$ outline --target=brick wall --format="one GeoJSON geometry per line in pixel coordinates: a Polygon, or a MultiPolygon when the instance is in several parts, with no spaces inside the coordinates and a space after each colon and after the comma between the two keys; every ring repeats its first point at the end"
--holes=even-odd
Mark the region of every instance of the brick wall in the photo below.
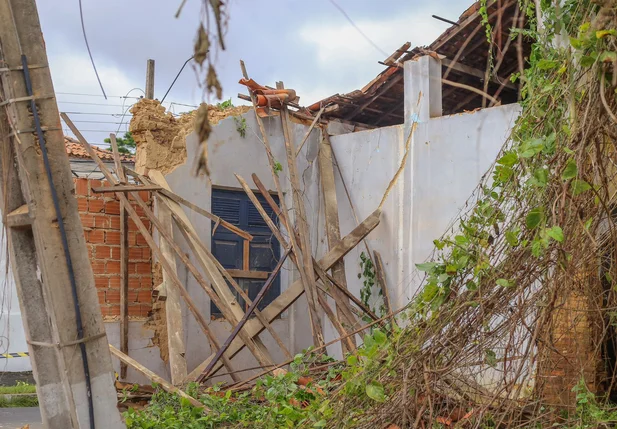
{"type": "MultiPolygon", "coordinates": [[[[120,204],[114,194],[93,193],[91,188],[108,185],[104,181],[81,178],[74,178],[76,198],[82,223],[103,317],[112,318],[120,315],[120,204]]],[[[147,317],[152,308],[152,261],[151,252],[144,238],[139,232],[133,221],[129,217],[129,291],[128,295],[129,305],[128,310],[130,318],[142,318],[147,317]]],[[[146,218],[141,208],[133,205],[146,227],[151,230],[150,222],[146,218]]],[[[141,198],[151,204],[149,192],[140,191],[141,198]]]]}

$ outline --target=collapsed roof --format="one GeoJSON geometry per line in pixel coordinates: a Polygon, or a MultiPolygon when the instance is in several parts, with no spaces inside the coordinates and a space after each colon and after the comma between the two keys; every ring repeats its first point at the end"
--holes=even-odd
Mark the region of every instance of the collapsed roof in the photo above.
{"type": "MultiPolygon", "coordinates": [[[[404,92],[403,63],[419,55],[435,51],[442,59],[442,79],[473,87],[486,92],[505,104],[517,102],[519,95],[519,84],[511,82],[510,77],[520,69],[520,63],[529,55],[531,43],[522,36],[514,33],[513,29],[525,27],[525,13],[519,9],[517,0],[500,0],[491,3],[487,8],[488,20],[492,29],[493,44],[489,44],[478,1],[461,15],[458,21],[449,28],[427,47],[419,47],[409,50],[411,45],[408,41],[383,62],[388,68],[361,89],[345,94],[336,94],[307,107],[313,114],[325,106],[336,106],[322,113],[322,118],[352,121],[371,126],[386,126],[404,123],[404,92]],[[488,50],[492,50],[492,70],[487,80],[486,71],[491,66],[488,50]],[[513,37],[521,37],[520,52],[517,43],[513,43],[513,37]]],[[[443,99],[443,114],[451,114],[486,106],[483,96],[468,89],[450,85],[444,82],[443,99]]]]}

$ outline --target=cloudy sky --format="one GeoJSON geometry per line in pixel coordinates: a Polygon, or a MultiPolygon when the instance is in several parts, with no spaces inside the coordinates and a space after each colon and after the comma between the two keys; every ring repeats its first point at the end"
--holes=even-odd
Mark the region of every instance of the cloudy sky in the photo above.
{"type": "MultiPolygon", "coordinates": [[[[273,86],[278,79],[297,91],[304,106],[336,93],[344,93],[363,87],[384,68],[377,63],[395,50],[408,40],[415,46],[428,44],[449,26],[430,17],[434,14],[456,21],[461,13],[471,4],[472,0],[334,0],[377,47],[368,42],[348,21],[331,0],[229,0],[229,21],[226,36],[227,50],[217,54],[215,63],[224,91],[224,98],[241,105],[236,94],[246,92],[237,82],[240,77],[239,59],[245,60],[249,75],[260,83],[273,86]]],[[[67,112],[92,142],[99,143],[111,132],[125,132],[128,116],[121,116],[136,99],[121,96],[139,97],[144,92],[146,60],[150,58],[156,60],[155,98],[162,98],[182,64],[192,55],[194,39],[202,13],[202,0],[188,0],[179,18],[173,18],[181,0],[82,0],[85,25],[91,49],[105,90],[110,97],[107,101],[103,98],[87,54],[82,34],[77,0],[37,0],[39,12],[60,109],[67,112]]],[[[192,109],[175,103],[195,105],[202,101],[202,92],[194,65],[190,62],[165,101],[165,106],[177,113],[192,109]]]]}

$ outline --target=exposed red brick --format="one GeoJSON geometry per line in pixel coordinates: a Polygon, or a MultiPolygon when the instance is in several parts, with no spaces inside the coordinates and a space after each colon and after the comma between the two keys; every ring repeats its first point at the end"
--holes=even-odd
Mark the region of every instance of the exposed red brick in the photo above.
{"type": "Polygon", "coordinates": [[[151,264],[149,263],[137,263],[136,265],[135,272],[138,274],[150,274],[151,272],[151,264]]]}
{"type": "Polygon", "coordinates": [[[109,287],[112,288],[120,288],[121,283],[121,279],[120,276],[116,276],[114,275],[110,277],[109,278],[109,287]]]}
{"type": "Polygon", "coordinates": [[[130,277],[128,281],[128,285],[129,289],[139,289],[141,286],[141,281],[139,277],[130,277]]]}
{"type": "Polygon", "coordinates": [[[100,213],[104,211],[105,205],[104,201],[100,199],[96,199],[90,198],[88,201],[88,211],[92,213],[100,213]]]}
{"type": "Polygon", "coordinates": [[[104,231],[98,230],[91,230],[93,231],[89,231],[87,237],[87,241],[92,244],[101,244],[105,243],[105,235],[104,231]]]}
{"type": "Polygon", "coordinates": [[[98,228],[109,228],[110,226],[110,220],[107,216],[103,215],[98,215],[96,216],[95,217],[95,227],[98,228]]]}
{"type": "Polygon", "coordinates": [[[152,277],[150,276],[142,276],[140,282],[140,286],[142,289],[146,289],[151,290],[153,287],[152,281],[152,277]]]}
{"type": "Polygon", "coordinates": [[[106,244],[113,245],[120,245],[121,240],[120,233],[119,231],[106,231],[105,236],[105,240],[106,244]]]}
{"type": "Polygon", "coordinates": [[[110,214],[119,215],[120,213],[120,203],[116,201],[107,201],[105,204],[105,212],[106,214],[110,214]]]}
{"type": "Polygon", "coordinates": [[[150,305],[140,304],[136,304],[134,305],[129,305],[128,310],[129,316],[134,316],[147,317],[152,308],[150,305]]]}
{"type": "Polygon", "coordinates": [[[75,194],[81,196],[88,196],[89,187],[88,184],[88,180],[85,178],[78,178],[76,179],[75,180],[75,194]]]}
{"type": "MultiPolygon", "coordinates": [[[[119,246],[114,246],[110,248],[111,250],[111,254],[110,258],[113,260],[120,260],[121,252],[121,250],[119,246]]],[[[130,247],[129,250],[130,252],[130,247]]]]}
{"type": "Polygon", "coordinates": [[[107,217],[109,220],[109,227],[110,229],[119,230],[120,228],[120,216],[114,215],[107,215],[107,217]]]}
{"type": "Polygon", "coordinates": [[[98,290],[97,293],[99,304],[101,305],[105,304],[105,290],[98,290]]]}
{"type": "MultiPolygon", "coordinates": [[[[90,187],[90,188],[101,187],[102,185],[102,184],[101,180],[94,179],[90,179],[88,180],[90,187]]],[[[93,193],[92,193],[89,195],[97,195],[93,193]]]]}
{"type": "Polygon", "coordinates": [[[118,261],[108,261],[106,265],[107,273],[110,274],[120,274],[120,262],[118,261]]]}
{"type": "Polygon", "coordinates": [[[80,213],[84,213],[88,212],[88,200],[89,199],[81,197],[83,198],[77,198],[77,204],[78,210],[80,213]]]}
{"type": "Polygon", "coordinates": [[[109,317],[120,316],[120,306],[118,305],[103,305],[105,306],[101,306],[102,315],[105,317],[109,317]]]}
{"type": "Polygon", "coordinates": [[[110,246],[99,245],[95,247],[95,254],[97,259],[109,259],[110,257],[110,246]]]}
{"type": "Polygon", "coordinates": [[[95,276],[95,285],[97,288],[104,289],[108,288],[109,284],[109,279],[106,277],[100,276],[96,275],[98,276],[95,276]]]}
{"type": "Polygon", "coordinates": [[[119,304],[120,302],[120,289],[108,289],[106,292],[106,302],[109,304],[119,304]]]}
{"type": "Polygon", "coordinates": [[[129,260],[131,261],[135,261],[142,260],[143,250],[142,248],[134,247],[129,247],[129,260]]]}
{"type": "Polygon", "coordinates": [[[91,228],[95,227],[95,216],[91,214],[87,213],[83,213],[80,216],[83,228],[91,228]]]}
{"type": "Polygon", "coordinates": [[[142,249],[142,259],[148,261],[150,261],[152,256],[151,251],[152,250],[148,247],[142,249]]]}
{"type": "Polygon", "coordinates": [[[95,260],[91,262],[93,272],[95,275],[98,274],[105,274],[106,271],[104,262],[95,260]]]}
{"type": "Polygon", "coordinates": [[[147,242],[143,235],[141,233],[137,233],[136,235],[136,239],[135,244],[139,246],[147,246],[147,242]]]}

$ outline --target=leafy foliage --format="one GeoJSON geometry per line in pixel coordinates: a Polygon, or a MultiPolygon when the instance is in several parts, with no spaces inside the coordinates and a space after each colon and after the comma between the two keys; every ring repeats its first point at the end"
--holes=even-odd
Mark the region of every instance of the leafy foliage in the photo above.
{"type": "MultiPolygon", "coordinates": [[[[135,154],[136,144],[131,133],[130,132],[126,132],[123,137],[117,137],[116,139],[118,148],[118,152],[122,154],[135,154]]],[[[103,142],[111,143],[111,138],[105,138],[103,142]]],[[[112,151],[111,147],[107,150],[112,151]]]]}

